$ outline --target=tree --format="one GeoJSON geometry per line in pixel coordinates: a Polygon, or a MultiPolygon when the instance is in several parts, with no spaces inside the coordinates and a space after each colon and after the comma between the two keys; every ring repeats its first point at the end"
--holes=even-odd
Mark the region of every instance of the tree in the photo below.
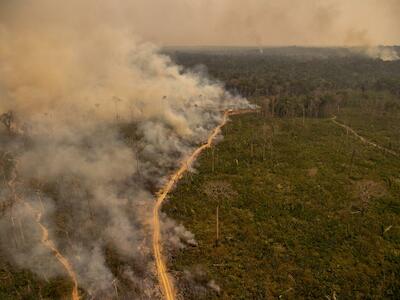
{"type": "Polygon", "coordinates": [[[10,111],[1,115],[0,116],[0,121],[6,128],[9,134],[15,133],[14,132],[14,128],[13,130],[14,126],[15,128],[14,115],[12,111],[10,111]]]}

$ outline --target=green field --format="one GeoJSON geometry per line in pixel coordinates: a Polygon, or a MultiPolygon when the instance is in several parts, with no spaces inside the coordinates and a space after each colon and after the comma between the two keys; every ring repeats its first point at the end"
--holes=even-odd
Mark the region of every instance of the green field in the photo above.
{"type": "MultiPolygon", "coordinates": [[[[274,298],[291,299],[399,299],[400,292],[400,160],[364,144],[328,119],[297,119],[268,119],[256,114],[235,117],[224,129],[224,139],[215,148],[204,153],[196,164],[197,173],[186,175],[174,192],[165,208],[167,214],[180,222],[195,234],[199,245],[174,254],[169,267],[177,278],[178,290],[185,299],[270,299],[274,298]],[[200,288],[206,284],[213,279],[221,288],[220,293],[200,288]],[[216,211],[219,205],[220,239],[216,244],[216,211]],[[199,288],[193,288],[194,281],[199,288]]],[[[356,118],[359,127],[369,126],[368,118],[356,118]]],[[[338,117],[343,121],[351,115],[349,110],[338,117]]]]}

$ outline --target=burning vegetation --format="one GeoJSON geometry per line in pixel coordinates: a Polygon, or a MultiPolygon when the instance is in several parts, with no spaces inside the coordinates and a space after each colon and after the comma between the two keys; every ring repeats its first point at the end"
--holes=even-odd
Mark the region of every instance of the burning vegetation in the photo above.
{"type": "MultiPolygon", "coordinates": [[[[246,101],[229,96],[219,84],[210,82],[199,74],[187,72],[173,63],[149,44],[139,42],[125,30],[115,6],[106,4],[98,6],[94,17],[87,20],[85,11],[79,10],[80,0],[61,4],[46,0],[39,4],[35,1],[3,5],[0,35],[0,108],[2,128],[0,132],[1,156],[0,202],[1,206],[0,256],[6,266],[31,271],[44,280],[36,292],[38,296],[56,297],[53,291],[46,295],[41,289],[58,278],[70,278],[74,298],[78,297],[76,288],[78,283],[81,296],[108,299],[121,297],[154,299],[159,293],[151,247],[151,215],[154,202],[154,191],[164,183],[171,170],[199,144],[206,140],[209,133],[223,118],[222,111],[231,108],[248,106],[246,101]]],[[[94,6],[96,1],[87,1],[94,6]]]]}

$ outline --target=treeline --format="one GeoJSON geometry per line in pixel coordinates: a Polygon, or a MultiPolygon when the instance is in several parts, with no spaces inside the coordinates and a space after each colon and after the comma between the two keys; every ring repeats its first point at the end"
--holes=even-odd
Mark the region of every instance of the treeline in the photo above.
{"type": "Polygon", "coordinates": [[[261,106],[263,113],[280,117],[325,117],[334,114],[344,105],[354,104],[367,105],[380,112],[400,109],[400,61],[389,62],[343,53],[343,49],[311,49],[310,55],[306,55],[306,49],[290,48],[290,55],[270,54],[271,50],[265,54],[258,51],[218,50],[177,50],[169,52],[175,62],[188,68],[194,69],[199,65],[205,65],[211,78],[224,84],[228,91],[251,99],[261,106]]]}
{"type": "Polygon", "coordinates": [[[318,118],[324,118],[339,114],[341,109],[347,107],[357,107],[363,110],[372,113],[383,115],[389,113],[400,113],[400,98],[393,95],[387,92],[362,92],[350,90],[317,92],[300,96],[278,96],[258,97],[253,99],[257,105],[261,107],[261,111],[264,116],[281,117],[295,117],[318,118]]]}
{"type": "Polygon", "coordinates": [[[377,91],[389,91],[395,95],[400,96],[400,61],[386,62],[377,59],[373,59],[357,56],[341,56],[317,57],[266,55],[253,53],[243,54],[224,52],[224,54],[209,52],[187,52],[176,51],[169,53],[175,62],[189,68],[193,68],[198,65],[205,65],[211,77],[224,83],[229,91],[248,97],[275,95],[284,92],[289,95],[303,95],[316,90],[329,90],[348,89],[364,91],[370,90],[377,91]]]}
{"type": "Polygon", "coordinates": [[[308,95],[300,96],[282,96],[284,97],[274,96],[257,98],[256,102],[261,108],[261,112],[263,116],[280,117],[298,117],[317,118],[330,116],[340,110],[340,106],[343,101],[343,95],[327,93],[326,94],[314,95],[306,96],[308,95]]]}

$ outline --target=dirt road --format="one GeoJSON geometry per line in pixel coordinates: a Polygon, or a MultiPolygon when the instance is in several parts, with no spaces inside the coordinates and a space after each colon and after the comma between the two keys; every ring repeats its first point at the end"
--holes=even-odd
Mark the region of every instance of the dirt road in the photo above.
{"type": "Polygon", "coordinates": [[[220,132],[222,127],[225,126],[228,120],[229,116],[234,115],[257,112],[255,110],[230,110],[224,112],[222,121],[212,132],[208,138],[207,142],[196,149],[189,157],[182,161],[180,168],[173,174],[167,182],[160,190],[157,195],[157,201],[153,210],[153,249],[159,282],[166,300],[174,300],[176,295],[172,281],[167,271],[165,259],[162,253],[162,249],[160,227],[160,211],[168,193],[172,190],[175,185],[196,159],[204,150],[211,147],[213,142],[220,132]]]}
{"type": "Polygon", "coordinates": [[[55,257],[63,267],[70,278],[73,284],[71,295],[71,300],[79,300],[79,294],[78,287],[77,276],[67,258],[62,255],[56,247],[53,241],[49,237],[49,231],[42,222],[42,212],[39,211],[33,208],[33,206],[18,195],[15,188],[17,176],[15,172],[12,179],[8,183],[10,191],[14,198],[14,201],[20,201],[36,216],[36,220],[37,224],[40,228],[42,233],[41,242],[44,247],[48,248],[55,257]]]}
{"type": "Polygon", "coordinates": [[[341,127],[349,131],[350,132],[360,140],[364,143],[374,147],[378,149],[383,151],[383,152],[391,154],[397,157],[400,157],[400,155],[396,152],[394,151],[377,144],[358,134],[355,130],[348,126],[338,121],[336,116],[334,116],[331,120],[332,122],[341,127]]]}

